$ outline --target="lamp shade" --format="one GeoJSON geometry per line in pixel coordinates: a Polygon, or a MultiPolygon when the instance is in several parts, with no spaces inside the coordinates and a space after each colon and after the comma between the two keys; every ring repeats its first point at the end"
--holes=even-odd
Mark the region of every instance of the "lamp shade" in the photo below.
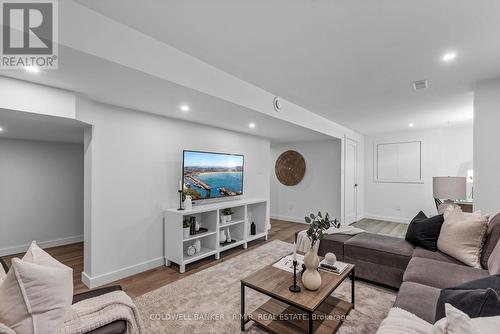
{"type": "Polygon", "coordinates": [[[433,177],[433,197],[437,199],[462,200],[466,198],[466,177],[433,177]]]}

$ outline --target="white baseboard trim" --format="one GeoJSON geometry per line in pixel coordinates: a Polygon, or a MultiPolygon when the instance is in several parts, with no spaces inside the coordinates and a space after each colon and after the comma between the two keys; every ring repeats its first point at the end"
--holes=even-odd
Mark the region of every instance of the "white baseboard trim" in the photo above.
{"type": "Polygon", "coordinates": [[[378,215],[370,214],[364,214],[362,218],[374,219],[400,223],[409,224],[412,218],[407,218],[395,217],[378,215]]]}
{"type": "MultiPolygon", "coordinates": [[[[74,243],[83,242],[83,234],[75,236],[57,239],[45,241],[37,241],[37,245],[42,248],[47,248],[60,246],[74,243]]],[[[26,252],[31,244],[25,244],[23,245],[13,246],[0,249],[0,256],[4,256],[26,252]]]]}
{"type": "Polygon", "coordinates": [[[82,271],[81,278],[82,282],[89,288],[95,288],[130,276],[164,265],[165,261],[164,257],[159,257],[154,259],[150,260],[134,265],[103,274],[91,277],[86,273],[82,271]]]}
{"type": "Polygon", "coordinates": [[[304,218],[299,218],[286,216],[280,215],[275,215],[271,214],[270,216],[272,220],[273,219],[282,220],[292,222],[306,224],[306,223],[304,220],[304,218]]]}

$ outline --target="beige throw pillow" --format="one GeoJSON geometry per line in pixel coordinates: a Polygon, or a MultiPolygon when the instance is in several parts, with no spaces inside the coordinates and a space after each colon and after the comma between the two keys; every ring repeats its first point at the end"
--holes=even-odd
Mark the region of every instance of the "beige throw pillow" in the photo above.
{"type": "Polygon", "coordinates": [[[12,259],[12,265],[3,282],[0,286],[0,322],[13,329],[16,333],[37,334],[43,334],[56,332],[63,322],[66,314],[69,310],[72,303],[73,293],[73,280],[72,269],[58,262],[33,243],[25,257],[26,262],[16,258],[12,259]]]}
{"type": "Polygon", "coordinates": [[[445,219],[441,229],[437,244],[439,250],[474,268],[481,268],[480,257],[481,259],[482,248],[488,225],[488,216],[465,217],[460,209],[455,209],[449,213],[445,219]]]}

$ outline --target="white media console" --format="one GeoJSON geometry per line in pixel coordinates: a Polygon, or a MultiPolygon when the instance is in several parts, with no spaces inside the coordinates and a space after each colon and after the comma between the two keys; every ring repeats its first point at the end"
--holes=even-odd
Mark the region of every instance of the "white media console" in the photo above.
{"type": "Polygon", "coordinates": [[[246,250],[248,242],[263,237],[267,240],[269,223],[268,210],[268,202],[264,199],[241,199],[221,202],[196,206],[191,210],[167,209],[164,213],[165,266],[170,266],[171,262],[178,263],[180,272],[184,274],[186,264],[214,255],[216,260],[220,258],[220,252],[242,245],[246,250]],[[194,216],[201,226],[209,231],[189,236],[188,238],[183,238],[183,221],[185,216],[194,216]],[[232,220],[224,224],[220,222],[221,211],[227,207],[233,210],[232,220]],[[220,244],[220,230],[229,231],[234,242],[224,245],[220,244]],[[193,255],[189,256],[186,249],[199,239],[201,243],[201,250],[193,255]],[[256,235],[250,235],[250,225],[253,221],[256,226],[256,235]]]}

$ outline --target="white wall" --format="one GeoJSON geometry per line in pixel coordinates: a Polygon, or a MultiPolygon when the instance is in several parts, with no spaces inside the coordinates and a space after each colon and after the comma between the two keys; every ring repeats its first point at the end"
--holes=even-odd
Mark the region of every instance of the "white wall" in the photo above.
{"type": "Polygon", "coordinates": [[[245,155],[245,196],[269,199],[269,169],[270,145],[269,140],[219,129],[156,116],[144,113],[78,99],[77,104],[77,119],[93,124],[92,141],[86,148],[86,162],[91,163],[91,183],[86,185],[86,190],[91,192],[91,203],[87,205],[91,210],[90,218],[86,223],[90,230],[91,242],[86,243],[86,253],[91,259],[86,259],[84,281],[92,286],[103,284],[163,264],[163,231],[162,210],[179,205],[177,189],[182,170],[182,149],[191,149],[240,153],[245,155]]]}
{"type": "Polygon", "coordinates": [[[54,246],[83,240],[83,145],[36,141],[0,139],[0,255],[12,254],[25,251],[32,240],[36,240],[41,245],[45,247],[54,246]]]}
{"type": "Polygon", "coordinates": [[[474,100],[474,157],[475,199],[474,208],[492,214],[500,213],[500,155],[499,151],[500,137],[500,79],[480,82],[476,86],[474,100]]]}
{"type": "Polygon", "coordinates": [[[365,137],[365,217],[392,221],[409,222],[421,209],[428,215],[436,215],[436,209],[432,195],[432,176],[467,176],[467,170],[472,169],[473,161],[473,128],[470,126],[451,127],[435,129],[417,130],[410,130],[403,132],[373,135],[365,137]],[[423,183],[375,183],[373,174],[374,152],[374,143],[387,142],[416,141],[422,141],[422,163],[423,183]]]}
{"type": "Polygon", "coordinates": [[[270,172],[271,176],[271,217],[289,221],[303,222],[306,215],[320,211],[329,213],[333,217],[341,218],[341,140],[329,140],[327,141],[319,141],[288,144],[272,145],[271,150],[270,172]],[[288,150],[294,150],[302,154],[306,162],[306,173],[303,180],[297,186],[286,186],[280,183],[275,174],[275,163],[280,154],[288,150]]]}

